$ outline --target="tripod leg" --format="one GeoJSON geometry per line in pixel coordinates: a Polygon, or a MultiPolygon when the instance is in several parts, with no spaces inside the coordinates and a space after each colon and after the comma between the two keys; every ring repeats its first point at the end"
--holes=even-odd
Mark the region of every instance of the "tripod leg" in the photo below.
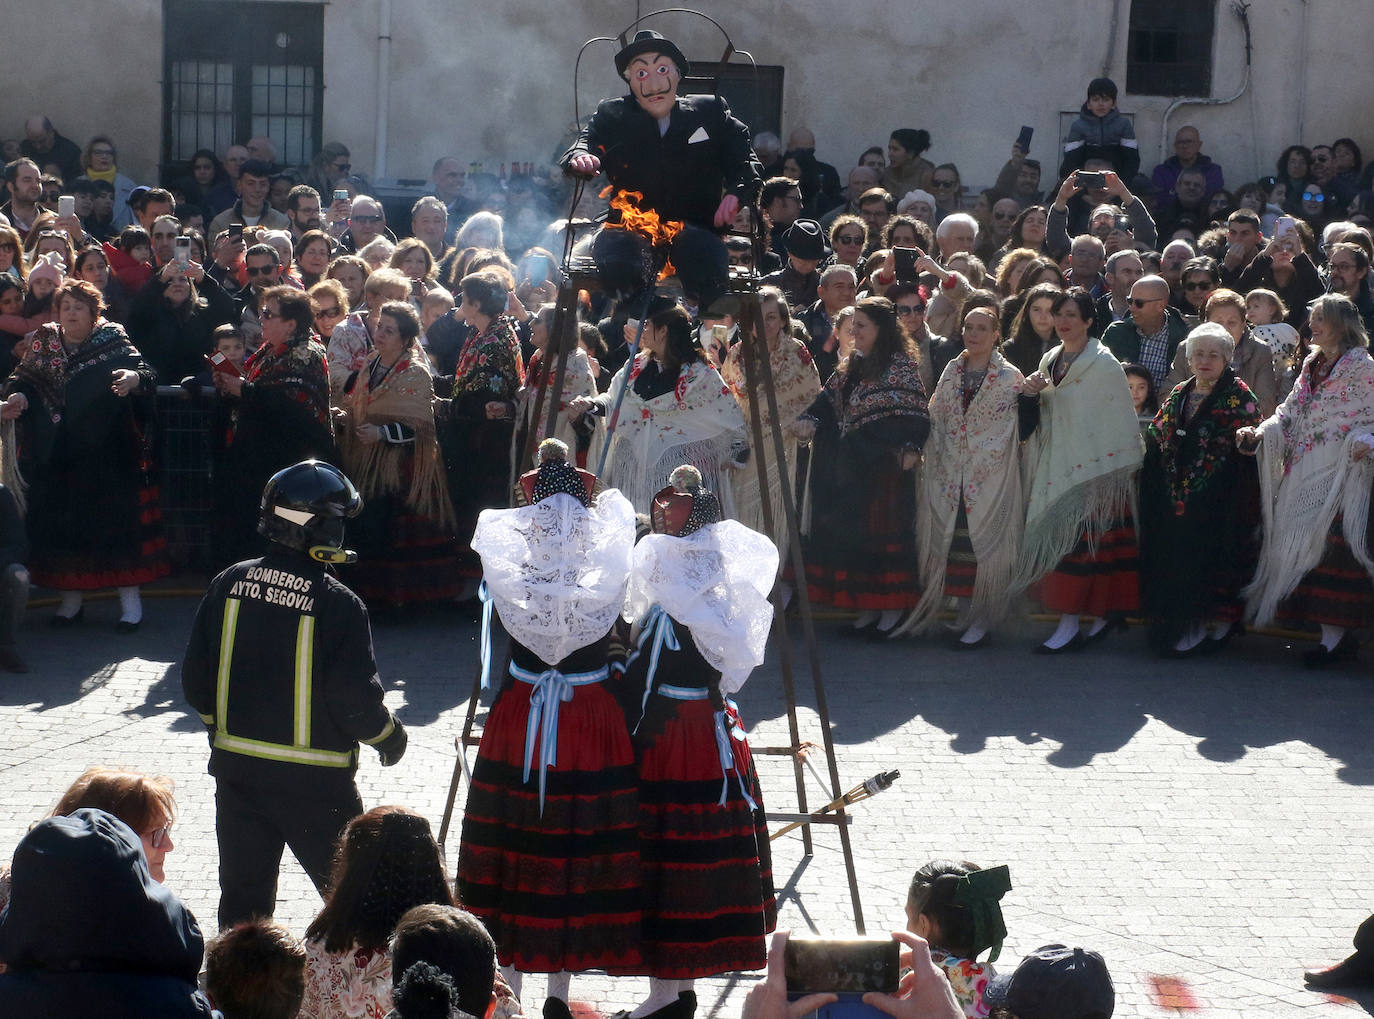
{"type": "Polygon", "coordinates": [[[463,729],[460,737],[455,742],[458,755],[451,778],[437,841],[442,848],[445,844],[447,834],[452,818],[460,777],[466,770],[465,752],[471,736],[481,689],[481,674],[480,670],[474,675],[473,686],[467,708],[463,729]]]}

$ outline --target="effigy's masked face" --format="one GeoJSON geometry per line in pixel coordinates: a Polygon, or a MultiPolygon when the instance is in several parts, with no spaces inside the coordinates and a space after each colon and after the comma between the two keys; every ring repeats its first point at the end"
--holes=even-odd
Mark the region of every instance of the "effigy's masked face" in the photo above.
{"type": "Polygon", "coordinates": [[[632,93],[640,107],[657,119],[668,116],[675,102],[681,75],[673,59],[665,55],[654,53],[646,53],[635,57],[628,65],[626,75],[632,93]]]}

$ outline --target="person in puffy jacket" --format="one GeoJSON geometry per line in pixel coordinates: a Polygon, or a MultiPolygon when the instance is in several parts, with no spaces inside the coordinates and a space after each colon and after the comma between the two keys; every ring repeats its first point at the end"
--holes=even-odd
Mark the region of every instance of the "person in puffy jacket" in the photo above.
{"type": "Polygon", "coordinates": [[[1072,124],[1064,145],[1064,158],[1060,168],[1061,179],[1084,167],[1085,161],[1093,157],[1110,160],[1119,177],[1126,181],[1132,181],[1139,170],[1140,156],[1132,122],[1116,108],[1117,86],[1111,79],[1103,77],[1089,83],[1086,100],[1077,119],[1072,124]]]}

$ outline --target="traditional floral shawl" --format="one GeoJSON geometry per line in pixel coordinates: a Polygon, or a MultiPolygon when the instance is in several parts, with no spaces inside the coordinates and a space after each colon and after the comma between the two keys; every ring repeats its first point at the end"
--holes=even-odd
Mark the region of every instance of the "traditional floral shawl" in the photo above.
{"type": "Polygon", "coordinates": [[[1237,428],[1257,425],[1260,419],[1256,398],[1247,385],[1228,367],[1215,384],[1209,400],[1186,426],[1183,421],[1187,398],[1195,389],[1196,379],[1191,378],[1173,389],[1148,427],[1146,439],[1160,450],[1160,463],[1177,516],[1182,516],[1191,500],[1208,490],[1220,467],[1228,461],[1235,451],[1235,432],[1237,428]],[[1198,444],[1198,458],[1189,464],[1178,463],[1178,437],[1193,432],[1198,444]]]}
{"type": "Polygon", "coordinates": [[[926,391],[921,381],[917,363],[904,352],[895,353],[886,371],[876,379],[852,380],[849,373],[862,362],[862,355],[854,354],[838,367],[825,384],[822,391],[833,406],[841,437],[870,423],[890,417],[927,417],[926,391]]]}
{"type": "Polygon", "coordinates": [[[479,395],[490,401],[514,402],[524,377],[522,354],[517,336],[509,318],[503,315],[492,318],[486,329],[469,337],[459,354],[452,396],[456,399],[468,394],[479,395]]]}
{"type": "Polygon", "coordinates": [[[344,399],[349,416],[349,427],[340,430],[339,447],[347,472],[365,499],[401,492],[406,480],[405,460],[409,459],[409,488],[404,494],[405,505],[415,512],[453,528],[455,523],[436,435],[433,405],[434,395],[432,378],[426,366],[412,358],[417,349],[402,356],[374,389],[369,378],[378,358],[374,356],[358,374],[352,390],[344,399]],[[383,425],[397,421],[414,431],[414,443],[402,445],[380,441],[368,445],[356,439],[355,427],[360,424],[383,425]]]}
{"type": "Polygon", "coordinates": [[[1330,527],[1338,512],[1351,551],[1364,568],[1374,575],[1365,540],[1374,459],[1351,460],[1351,445],[1358,437],[1374,431],[1374,360],[1364,348],[1353,348],[1340,355],[1326,381],[1314,386],[1313,371],[1321,355],[1319,348],[1309,355],[1289,396],[1261,426],[1258,451],[1264,538],[1256,579],[1245,589],[1248,617],[1261,626],[1271,622],[1281,601],[1295,589],[1303,576],[1321,561],[1330,527]]]}
{"type": "Polygon", "coordinates": [[[924,448],[924,463],[918,492],[917,543],[921,551],[921,583],[925,595],[907,628],[925,628],[934,623],[942,596],[948,557],[961,501],[965,507],[977,568],[973,597],[959,625],[995,623],[1006,610],[1020,546],[1024,507],[1019,457],[1017,400],[1025,378],[999,352],[993,352],[983,383],[965,411],[963,393],[967,352],[948,363],[930,400],[931,431],[924,448]]]}
{"type": "MultiPolygon", "coordinates": [[[[1091,338],[1059,383],[1042,390],[1040,425],[1026,447],[1029,494],[1021,557],[1014,585],[1020,590],[1053,570],[1085,534],[1093,547],[1100,531],[1129,513],[1134,517],[1136,479],[1143,460],[1143,441],[1124,372],[1116,358],[1097,340],[1091,338]]],[[[1042,358],[1040,368],[1048,377],[1063,348],[1059,344],[1042,358]]]]}
{"type": "MultiPolygon", "coordinates": [[[[811,354],[804,343],[789,336],[768,349],[774,392],[783,433],[787,466],[786,478],[791,479],[795,473],[797,446],[794,429],[797,418],[807,410],[821,389],[820,379],[811,354]]],[[[776,461],[772,439],[772,422],[766,397],[758,400],[765,449],[754,453],[766,462],[770,504],[774,525],[772,538],[779,548],[787,548],[789,543],[782,500],[783,476],[776,461]]],[[[756,463],[750,462],[735,478],[736,516],[747,526],[761,532],[766,531],[756,463]]],[[[731,347],[720,374],[739,404],[747,436],[752,442],[751,397],[747,384],[742,342],[731,347]]]]}
{"type": "Polygon", "coordinates": [[[279,350],[266,343],[249,355],[244,364],[244,381],[257,386],[277,386],[292,399],[308,408],[322,426],[332,432],[332,421],[329,408],[329,389],[326,350],[313,334],[293,337],[279,350]]]}
{"type": "Polygon", "coordinates": [[[15,370],[15,378],[33,387],[42,397],[46,410],[52,414],[54,422],[59,421],[66,404],[68,379],[93,368],[105,367],[111,371],[113,362],[130,359],[138,360],[141,356],[119,324],[102,320],[96,323],[90,336],[69,355],[65,349],[60,328],[55,322],[46,324],[30,334],[23,358],[15,370]]]}
{"type": "Polygon", "coordinates": [[[603,480],[607,486],[621,490],[639,513],[648,513],[653,495],[669,484],[669,475],[679,466],[690,463],[701,471],[706,487],[719,495],[724,515],[733,516],[734,504],[730,478],[721,465],[730,458],[732,447],[744,442],[744,423],[739,406],[716,369],[699,360],[682,365],[674,389],[646,401],[635,392],[633,383],[652,356],[643,351],[619,369],[608,392],[596,398],[606,409],[606,416],[598,419],[588,464],[599,463],[600,449],[610,442],[603,480]],[[614,434],[608,431],[608,419],[623,385],[624,396],[614,434]]]}
{"type": "Polygon", "coordinates": [[[373,349],[373,345],[363,313],[350,313],[342,322],[337,323],[328,340],[327,348],[330,388],[336,399],[341,398],[346,381],[351,374],[362,369],[373,349]]]}
{"type": "MultiPolygon", "coordinates": [[[[551,368],[543,404],[540,408],[540,421],[532,420],[539,393],[542,371],[543,351],[536,350],[531,357],[525,373],[525,385],[520,391],[516,414],[517,425],[513,437],[512,455],[513,477],[517,479],[523,471],[535,467],[534,463],[521,465],[516,462],[523,452],[523,440],[532,426],[542,436],[552,394],[557,363],[551,368]]],[[[568,403],[579,397],[594,398],[598,392],[587,353],[579,348],[569,352],[564,382],[553,435],[565,443],[571,451],[577,449],[577,436],[567,413],[568,403]]]]}

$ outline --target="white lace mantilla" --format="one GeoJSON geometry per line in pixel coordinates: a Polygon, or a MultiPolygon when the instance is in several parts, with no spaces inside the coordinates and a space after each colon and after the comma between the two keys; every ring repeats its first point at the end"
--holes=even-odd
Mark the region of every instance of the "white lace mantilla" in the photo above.
{"type": "Polygon", "coordinates": [[[624,601],[635,535],[634,509],[617,489],[601,491],[591,509],[561,492],[530,506],[481,512],[471,546],[481,556],[484,578],[506,632],[551,666],[578,649],[599,640],[609,631],[624,601]]]}
{"type": "Polygon", "coordinates": [[[762,663],[774,610],[767,598],[777,572],[779,554],[772,540],[733,519],[707,526],[683,538],[658,533],[646,536],[635,546],[633,571],[626,601],[626,618],[641,620],[655,603],[690,630],[694,641],[708,663],[722,673],[721,692],[729,696],[743,686],[752,670],[762,663]]]}

